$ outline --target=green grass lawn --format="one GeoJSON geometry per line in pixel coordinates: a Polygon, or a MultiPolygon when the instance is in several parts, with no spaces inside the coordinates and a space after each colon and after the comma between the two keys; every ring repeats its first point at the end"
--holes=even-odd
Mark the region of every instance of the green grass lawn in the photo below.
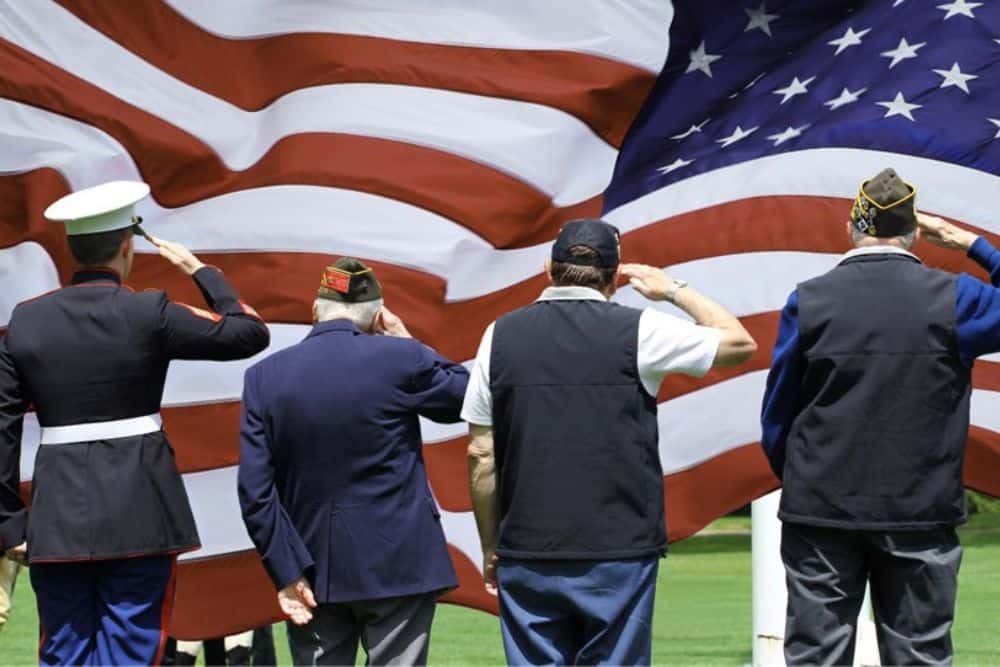
{"type": "MultiPolygon", "coordinates": [[[[658,585],[654,626],[654,663],[675,665],[708,664],[742,665],[750,662],[751,652],[751,575],[749,534],[732,534],[748,527],[746,519],[725,519],[705,534],[676,545],[662,565],[658,585]]],[[[956,663],[968,665],[1000,664],[1000,632],[996,632],[1000,603],[1000,514],[977,515],[961,533],[966,550],[961,572],[957,619],[953,634],[956,648],[956,663]]],[[[443,604],[438,609],[433,631],[430,664],[490,665],[504,663],[497,620],[491,615],[443,604]]],[[[15,608],[8,628],[0,636],[0,665],[32,664],[36,659],[37,630],[33,596],[26,576],[22,575],[15,594],[15,608]]],[[[290,664],[283,626],[274,627],[280,665],[290,664]]]]}

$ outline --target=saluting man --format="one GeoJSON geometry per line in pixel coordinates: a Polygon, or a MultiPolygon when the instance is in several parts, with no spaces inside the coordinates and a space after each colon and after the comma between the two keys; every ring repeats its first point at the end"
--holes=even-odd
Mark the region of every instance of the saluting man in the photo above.
{"type": "Polygon", "coordinates": [[[248,357],[268,346],[268,329],[252,309],[243,303],[219,270],[204,265],[183,246],[149,237],[161,255],[195,280],[212,312],[171,302],[161,290],[136,293],[122,284],[132,266],[134,233],[142,233],[133,206],[150,192],[145,183],[116,181],[68,195],[45,210],[46,218],[66,224],[69,246],[80,266],[68,286],[16,306],[6,335],[0,342],[0,549],[29,563],[41,623],[40,663],[83,665],[156,664],[160,660],[166,636],[163,624],[170,616],[177,554],[199,548],[200,544],[187,496],[159,415],[162,390],[171,359],[229,360],[248,357]],[[22,417],[33,405],[42,429],[34,474],[30,517],[18,494],[22,417]]]}
{"type": "Polygon", "coordinates": [[[255,364],[245,373],[238,486],[244,522],[275,585],[280,608],[289,616],[288,641],[295,665],[354,665],[359,642],[372,665],[425,665],[436,601],[440,594],[458,584],[425,470],[419,416],[442,422],[457,422],[469,372],[412,338],[401,320],[383,306],[382,290],[373,270],[354,258],[341,258],[325,269],[314,305],[315,326],[304,340],[255,364]]]}
{"type": "Polygon", "coordinates": [[[952,661],[951,631],[962,550],[955,528],[966,519],[962,472],[970,414],[971,370],[976,357],[1000,351],[1000,254],[986,239],[936,218],[915,213],[915,189],[889,168],[863,184],[851,212],[847,232],[854,247],[831,272],[797,286],[783,311],[763,407],[763,447],[783,487],[779,516],[783,522],[781,553],[787,573],[788,597],[785,654],[787,664],[851,664],[857,623],[866,581],[870,580],[881,660],[888,665],[946,664],[952,661]],[[964,252],[991,275],[992,286],[966,274],[956,275],[927,267],[909,250],[920,235],[931,243],[964,252]]]}

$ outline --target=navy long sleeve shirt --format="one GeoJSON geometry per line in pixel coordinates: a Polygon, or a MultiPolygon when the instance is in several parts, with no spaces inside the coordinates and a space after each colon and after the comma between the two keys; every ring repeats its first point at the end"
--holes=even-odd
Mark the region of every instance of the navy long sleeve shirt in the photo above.
{"type": "MultiPolygon", "coordinates": [[[[793,290],[782,312],[762,406],[762,446],[773,471],[781,479],[784,467],[786,439],[792,424],[801,409],[799,402],[804,370],[804,366],[799,337],[798,306],[798,292],[793,290]]],[[[981,236],[970,247],[968,255],[989,273],[991,284],[987,284],[970,275],[963,273],[957,278],[956,299],[956,324],[959,354],[964,363],[971,366],[977,357],[1000,351],[1000,252],[981,236]]]]}

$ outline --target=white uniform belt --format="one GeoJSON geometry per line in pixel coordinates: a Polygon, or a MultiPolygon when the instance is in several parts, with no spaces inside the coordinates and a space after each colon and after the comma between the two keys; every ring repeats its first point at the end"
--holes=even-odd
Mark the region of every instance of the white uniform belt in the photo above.
{"type": "Polygon", "coordinates": [[[160,430],[163,422],[159,413],[145,416],[118,420],[51,427],[41,427],[40,444],[45,445],[87,442],[142,435],[156,432],[160,430]]]}

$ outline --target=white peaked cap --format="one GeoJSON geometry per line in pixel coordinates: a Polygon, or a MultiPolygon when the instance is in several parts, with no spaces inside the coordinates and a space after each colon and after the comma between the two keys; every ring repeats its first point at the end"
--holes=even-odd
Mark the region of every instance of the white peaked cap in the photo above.
{"type": "Polygon", "coordinates": [[[113,181],[72,193],[61,198],[52,204],[45,210],[44,215],[50,221],[65,223],[68,236],[100,233],[127,228],[137,224],[138,220],[135,216],[134,205],[149,194],[150,188],[146,183],[135,181],[113,181]]]}

